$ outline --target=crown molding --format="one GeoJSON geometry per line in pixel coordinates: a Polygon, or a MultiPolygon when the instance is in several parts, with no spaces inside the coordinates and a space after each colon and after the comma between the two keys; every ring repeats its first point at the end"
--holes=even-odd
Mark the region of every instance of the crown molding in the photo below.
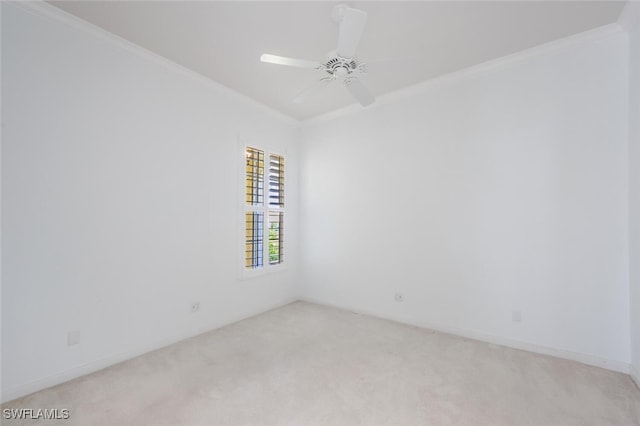
{"type": "Polygon", "coordinates": [[[301,122],[303,126],[312,125],[329,121],[352,114],[363,113],[370,109],[374,109],[392,103],[411,98],[439,87],[448,85],[481,75],[507,68],[528,59],[550,55],[579,45],[606,38],[624,32],[623,27],[617,23],[607,25],[546,43],[476,65],[436,77],[386,94],[379,97],[374,104],[366,108],[356,104],[306,119],[301,122]]]}
{"type": "Polygon", "coordinates": [[[300,125],[298,120],[257,101],[199,73],[185,67],[112,33],[52,5],[42,0],[16,1],[0,1],[3,7],[10,5],[32,14],[59,22],[75,30],[96,38],[144,59],[155,62],[176,73],[197,81],[213,89],[258,109],[277,119],[293,125],[300,125]]]}
{"type": "Polygon", "coordinates": [[[257,101],[199,73],[185,67],[58,8],[42,0],[18,1],[0,1],[3,6],[12,5],[31,13],[60,22],[74,29],[102,40],[138,56],[158,63],[175,72],[196,80],[214,89],[259,109],[279,120],[298,126],[305,126],[330,121],[337,118],[362,112],[415,96],[441,86],[464,80],[480,74],[503,68],[530,58],[541,56],[616,34],[632,28],[637,28],[640,20],[640,1],[628,0],[617,22],[537,46],[460,70],[448,73],[380,96],[374,104],[364,109],[357,103],[307,119],[298,120],[257,101]]]}
{"type": "Polygon", "coordinates": [[[628,0],[620,14],[617,22],[624,30],[629,32],[640,28],[640,0],[632,1],[633,0],[628,0]]]}

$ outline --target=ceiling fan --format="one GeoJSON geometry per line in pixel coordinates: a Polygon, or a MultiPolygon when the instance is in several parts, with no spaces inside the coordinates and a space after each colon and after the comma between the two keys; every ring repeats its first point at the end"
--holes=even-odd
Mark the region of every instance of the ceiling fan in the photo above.
{"type": "Polygon", "coordinates": [[[295,67],[316,69],[326,74],[316,84],[305,90],[292,100],[297,103],[302,102],[310,93],[325,87],[333,81],[338,80],[343,83],[351,95],[363,106],[367,106],[375,102],[375,98],[359,78],[366,73],[366,64],[359,61],[356,56],[356,50],[364,30],[367,18],[366,12],[341,4],[334,7],[332,15],[334,21],[339,22],[339,38],[336,50],[329,52],[325,62],[316,62],[308,60],[292,58],[269,54],[263,54],[260,59],[262,62],[295,67]]]}

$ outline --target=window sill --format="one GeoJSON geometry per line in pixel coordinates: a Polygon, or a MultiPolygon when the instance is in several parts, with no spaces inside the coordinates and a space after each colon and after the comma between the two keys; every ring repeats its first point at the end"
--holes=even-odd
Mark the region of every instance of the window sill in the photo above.
{"type": "Polygon", "coordinates": [[[272,274],[284,272],[288,270],[287,264],[280,264],[276,265],[273,265],[261,268],[251,269],[242,268],[239,278],[240,281],[249,280],[270,275],[272,274]]]}

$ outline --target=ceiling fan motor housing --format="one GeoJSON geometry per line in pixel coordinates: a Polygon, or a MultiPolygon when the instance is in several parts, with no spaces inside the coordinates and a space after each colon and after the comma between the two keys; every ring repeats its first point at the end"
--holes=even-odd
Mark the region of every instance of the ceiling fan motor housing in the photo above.
{"type": "Polygon", "coordinates": [[[345,77],[352,73],[358,69],[358,62],[354,59],[347,59],[335,56],[329,59],[325,65],[327,73],[336,77],[345,77]]]}
{"type": "MultiPolygon", "coordinates": [[[[333,12],[333,19],[339,23],[339,30],[338,45],[336,49],[328,53],[326,62],[316,62],[303,59],[292,58],[269,54],[263,54],[259,59],[264,62],[301,68],[308,68],[326,72],[326,75],[317,82],[312,89],[325,87],[333,81],[340,80],[349,92],[361,105],[366,106],[374,102],[375,98],[359,79],[360,75],[367,74],[366,63],[360,63],[356,57],[356,50],[364,31],[367,18],[366,12],[348,6],[343,3],[334,7],[333,12]]],[[[307,89],[295,98],[293,102],[301,102],[311,90],[307,89]]]]}

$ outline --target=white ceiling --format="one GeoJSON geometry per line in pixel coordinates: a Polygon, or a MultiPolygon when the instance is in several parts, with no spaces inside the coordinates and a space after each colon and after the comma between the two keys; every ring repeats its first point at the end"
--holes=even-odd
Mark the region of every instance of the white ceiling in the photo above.
{"type": "MultiPolygon", "coordinates": [[[[338,82],[298,104],[290,102],[295,96],[322,76],[321,72],[313,69],[299,69],[261,63],[258,58],[265,53],[322,61],[337,44],[338,28],[331,18],[332,7],[340,2],[305,2],[137,1],[54,1],[54,5],[62,9],[297,119],[309,118],[352,104],[353,100],[338,82]]],[[[534,2],[524,1],[446,1],[374,2],[356,1],[347,3],[368,13],[367,27],[358,49],[358,58],[364,62],[390,58],[406,58],[405,62],[389,63],[362,79],[373,93],[378,96],[447,73],[461,69],[560,38],[615,22],[625,2],[605,1],[534,2]]]]}

